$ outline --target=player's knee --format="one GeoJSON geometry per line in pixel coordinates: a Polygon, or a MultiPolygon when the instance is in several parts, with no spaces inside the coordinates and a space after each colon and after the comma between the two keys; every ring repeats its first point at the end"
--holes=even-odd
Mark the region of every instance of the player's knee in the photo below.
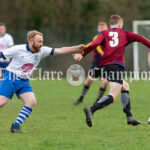
{"type": "Polygon", "coordinates": [[[32,107],[34,107],[36,104],[36,99],[33,99],[31,105],[32,103],[32,107]]]}
{"type": "Polygon", "coordinates": [[[86,81],[85,84],[86,86],[90,86],[93,82],[92,78],[89,77],[86,81]]]}
{"type": "Polygon", "coordinates": [[[121,90],[124,91],[129,91],[129,84],[127,82],[123,82],[123,85],[121,90]]]}
{"type": "Polygon", "coordinates": [[[6,105],[8,101],[7,99],[4,99],[0,97],[0,107],[2,107],[6,105]]]}
{"type": "Polygon", "coordinates": [[[101,87],[105,88],[105,90],[108,84],[108,81],[106,80],[102,82],[102,86],[101,87]]]}
{"type": "Polygon", "coordinates": [[[6,105],[6,103],[1,103],[0,101],[0,108],[6,105]]]}
{"type": "Polygon", "coordinates": [[[29,107],[32,108],[36,105],[36,99],[32,99],[30,100],[25,104],[29,107]]]}
{"type": "Polygon", "coordinates": [[[109,83],[107,79],[101,78],[101,86],[102,88],[106,88],[108,84],[109,83]]]}

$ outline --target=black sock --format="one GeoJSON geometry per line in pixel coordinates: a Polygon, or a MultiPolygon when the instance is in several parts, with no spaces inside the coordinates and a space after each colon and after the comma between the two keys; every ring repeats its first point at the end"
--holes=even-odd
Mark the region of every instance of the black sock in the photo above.
{"type": "Polygon", "coordinates": [[[127,114],[126,115],[127,117],[132,116],[132,113],[130,112],[131,108],[130,104],[129,91],[122,91],[121,94],[121,100],[123,107],[123,112],[127,114]]]}
{"type": "Polygon", "coordinates": [[[100,87],[99,92],[97,99],[100,99],[104,94],[106,90],[106,88],[101,88],[100,87]]]}
{"type": "Polygon", "coordinates": [[[83,89],[81,93],[81,97],[84,97],[90,86],[84,85],[83,89]]]}
{"type": "Polygon", "coordinates": [[[91,108],[91,110],[92,114],[99,109],[101,109],[107,106],[113,102],[113,97],[110,95],[106,95],[108,96],[105,96],[98,101],[96,101],[98,102],[94,104],[91,108]]]}

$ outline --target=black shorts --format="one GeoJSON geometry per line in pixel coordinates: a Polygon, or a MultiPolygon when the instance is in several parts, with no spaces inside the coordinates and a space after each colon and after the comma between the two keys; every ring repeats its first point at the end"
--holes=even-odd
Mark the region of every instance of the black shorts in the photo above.
{"type": "Polygon", "coordinates": [[[99,69],[97,61],[93,60],[92,61],[92,62],[88,75],[93,78],[96,79],[94,78],[99,78],[100,76],[100,67],[99,69]]]}
{"type": "Polygon", "coordinates": [[[123,75],[125,68],[122,67],[122,66],[115,64],[111,64],[113,65],[106,65],[101,67],[100,70],[100,77],[102,77],[106,79],[110,82],[116,82],[122,84],[123,84],[123,75]]]}

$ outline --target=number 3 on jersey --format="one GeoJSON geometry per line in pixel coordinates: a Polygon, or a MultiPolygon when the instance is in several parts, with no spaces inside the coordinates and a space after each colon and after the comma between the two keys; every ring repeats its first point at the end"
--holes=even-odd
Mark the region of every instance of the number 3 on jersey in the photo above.
{"type": "Polygon", "coordinates": [[[111,39],[109,42],[110,47],[114,47],[118,46],[119,42],[118,36],[118,32],[109,32],[109,36],[112,37],[112,41],[111,39]]]}

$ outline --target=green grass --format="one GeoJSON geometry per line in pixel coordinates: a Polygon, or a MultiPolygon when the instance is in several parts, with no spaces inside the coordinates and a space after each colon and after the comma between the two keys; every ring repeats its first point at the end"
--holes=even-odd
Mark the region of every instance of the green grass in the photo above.
{"type": "Polygon", "coordinates": [[[20,110],[23,106],[22,101],[17,99],[15,96],[6,106],[0,109],[0,150],[149,150],[150,148],[149,140],[150,136],[150,126],[147,125],[147,120],[150,115],[150,81],[138,81],[130,83],[130,93],[132,109],[132,112],[137,119],[141,121],[141,125],[134,127],[126,124],[126,118],[122,111],[122,107],[119,95],[117,102],[101,110],[96,112],[93,118],[93,127],[89,128],[85,123],[85,117],[83,113],[83,106],[90,106],[95,101],[99,87],[100,82],[98,81],[94,82],[89,91],[85,97],[85,101],[81,105],[77,106],[72,105],[73,101],[77,99],[82,89],[82,85],[78,87],[73,87],[68,84],[65,79],[61,81],[32,81],[31,83],[35,92],[37,100],[37,104],[32,114],[22,126],[28,133],[24,134],[13,134],[9,132],[11,122],[15,120],[20,110]]]}

